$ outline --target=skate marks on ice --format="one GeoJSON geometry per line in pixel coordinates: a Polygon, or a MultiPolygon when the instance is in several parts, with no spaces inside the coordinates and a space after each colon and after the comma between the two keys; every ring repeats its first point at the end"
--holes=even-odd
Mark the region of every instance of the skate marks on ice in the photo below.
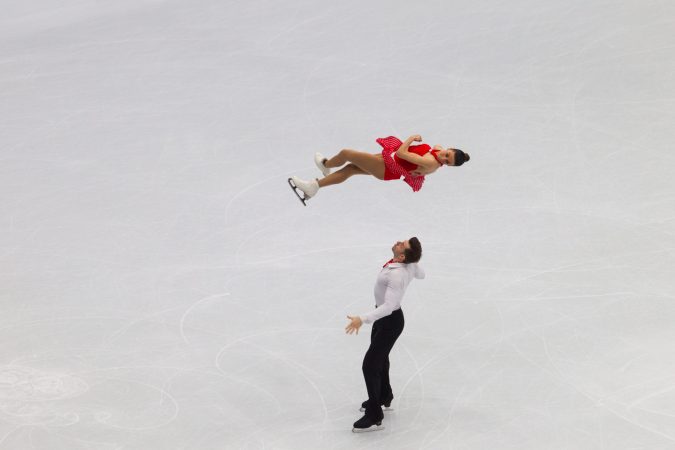
{"type": "Polygon", "coordinates": [[[80,378],[64,373],[40,370],[17,365],[0,366],[0,414],[11,423],[18,426],[27,425],[38,425],[64,427],[80,422],[80,415],[63,401],[79,397],[89,391],[90,387],[85,381],[80,378]]]}
{"type": "Polygon", "coordinates": [[[221,298],[230,296],[230,293],[224,293],[220,294],[216,294],[208,296],[198,300],[187,309],[181,317],[180,322],[180,333],[183,340],[186,344],[189,344],[189,341],[185,333],[185,322],[188,315],[203,302],[207,302],[212,300],[216,300],[221,298]]]}
{"type": "MultiPolygon", "coordinates": [[[[27,426],[37,426],[49,428],[64,428],[80,423],[104,425],[108,427],[125,430],[148,430],[162,428],[175,420],[180,410],[177,400],[168,392],[161,387],[138,381],[111,376],[97,377],[95,383],[85,381],[82,377],[50,370],[42,370],[16,365],[0,366],[0,417],[19,428],[27,426]],[[132,411],[143,411],[138,414],[132,411]]],[[[110,371],[126,369],[122,367],[104,369],[110,371]]],[[[99,370],[81,372],[90,374],[99,370]]],[[[10,433],[2,439],[8,438],[10,433]]]]}

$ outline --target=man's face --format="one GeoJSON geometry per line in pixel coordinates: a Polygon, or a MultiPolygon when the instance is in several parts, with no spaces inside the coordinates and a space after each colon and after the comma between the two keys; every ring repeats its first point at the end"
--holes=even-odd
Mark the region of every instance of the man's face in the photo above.
{"type": "Polygon", "coordinates": [[[392,248],[393,253],[394,255],[394,259],[398,259],[405,256],[404,253],[406,249],[410,249],[409,239],[404,241],[400,241],[396,242],[392,248]]]}

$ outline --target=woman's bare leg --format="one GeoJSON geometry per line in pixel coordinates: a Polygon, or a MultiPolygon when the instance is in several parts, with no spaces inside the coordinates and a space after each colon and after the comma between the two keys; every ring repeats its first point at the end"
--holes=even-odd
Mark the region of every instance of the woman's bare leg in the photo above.
{"type": "Polygon", "coordinates": [[[365,174],[369,174],[353,164],[349,164],[341,169],[323,178],[318,180],[319,187],[323,187],[336,184],[342,183],[350,177],[354,175],[365,174]]]}
{"type": "Polygon", "coordinates": [[[348,162],[353,164],[366,173],[370,174],[379,179],[384,179],[384,174],[385,168],[383,158],[381,154],[373,154],[347,149],[343,149],[336,155],[326,161],[325,166],[331,168],[340,167],[348,162]]]}

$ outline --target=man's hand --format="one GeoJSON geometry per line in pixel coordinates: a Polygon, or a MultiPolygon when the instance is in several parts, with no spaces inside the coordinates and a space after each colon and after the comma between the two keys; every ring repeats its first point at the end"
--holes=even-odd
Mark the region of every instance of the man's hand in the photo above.
{"type": "Polygon", "coordinates": [[[355,332],[358,334],[359,329],[362,325],[362,321],[359,316],[347,316],[347,318],[351,320],[351,323],[350,323],[346,326],[345,331],[347,334],[351,334],[355,332]]]}
{"type": "Polygon", "coordinates": [[[412,141],[421,142],[422,140],[422,139],[421,135],[417,134],[418,135],[411,135],[408,139],[411,143],[412,141]]]}

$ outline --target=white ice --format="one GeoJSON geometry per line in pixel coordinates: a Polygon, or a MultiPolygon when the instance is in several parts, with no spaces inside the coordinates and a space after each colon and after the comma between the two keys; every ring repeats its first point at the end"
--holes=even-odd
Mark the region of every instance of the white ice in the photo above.
{"type": "Polygon", "coordinates": [[[2,3],[0,28],[0,450],[193,450],[252,449],[662,450],[675,448],[675,2],[663,0],[482,1],[138,0],[31,0],[2,3]],[[360,365],[369,341],[369,325],[357,336],[345,336],[346,315],[370,311],[374,280],[394,241],[412,236],[422,240],[427,279],[413,281],[403,302],[407,325],[391,356],[395,411],[385,417],[385,431],[358,435],[350,432],[366,394],[360,365]],[[290,175],[319,176],[311,158],[316,150],[331,155],[345,147],[377,153],[376,137],[417,134],[429,143],[462,148],[473,156],[467,165],[433,174],[419,194],[401,182],[382,182],[362,176],[323,190],[303,208],[285,182],[290,175]]]}

